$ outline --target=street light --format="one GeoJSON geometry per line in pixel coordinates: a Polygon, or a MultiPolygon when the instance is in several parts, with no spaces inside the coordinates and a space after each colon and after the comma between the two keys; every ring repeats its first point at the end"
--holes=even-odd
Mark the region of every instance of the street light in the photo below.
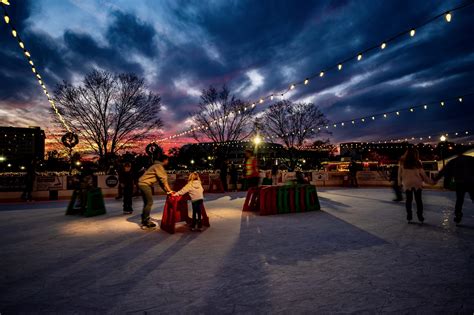
{"type": "Polygon", "coordinates": [[[262,141],[262,138],[261,140],[260,136],[257,135],[253,140],[253,141],[257,147],[262,141]]]}

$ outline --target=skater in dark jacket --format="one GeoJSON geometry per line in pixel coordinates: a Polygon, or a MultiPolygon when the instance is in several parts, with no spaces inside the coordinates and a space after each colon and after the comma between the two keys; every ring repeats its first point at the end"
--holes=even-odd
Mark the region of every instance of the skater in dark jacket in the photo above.
{"type": "Polygon", "coordinates": [[[403,193],[401,187],[401,183],[398,182],[398,177],[399,165],[395,165],[397,166],[393,166],[390,171],[390,180],[392,183],[392,187],[396,197],[393,201],[397,202],[402,201],[403,201],[403,193]]]}
{"type": "Polygon", "coordinates": [[[448,162],[446,166],[441,170],[435,179],[437,181],[444,176],[444,186],[449,188],[449,183],[454,179],[456,193],[455,214],[454,220],[457,224],[461,222],[463,214],[462,210],[465,194],[468,193],[474,203],[474,157],[467,156],[460,154],[455,158],[448,162]]]}
{"type": "Polygon", "coordinates": [[[134,188],[134,181],[135,177],[133,172],[131,163],[127,162],[123,164],[123,168],[119,174],[119,181],[122,188],[123,204],[123,214],[129,214],[133,213],[132,201],[134,188]]]}

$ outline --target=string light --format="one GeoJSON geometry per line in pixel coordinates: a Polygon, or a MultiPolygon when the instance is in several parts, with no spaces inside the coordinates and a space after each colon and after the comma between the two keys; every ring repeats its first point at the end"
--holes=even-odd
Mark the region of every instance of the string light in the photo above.
{"type": "Polygon", "coordinates": [[[7,13],[5,5],[9,5],[9,2],[6,0],[0,0],[0,2],[4,11],[4,20],[6,24],[10,26],[12,36],[17,39],[19,45],[23,50],[25,56],[27,60],[31,67],[33,73],[37,79],[39,84],[42,88],[44,93],[47,97],[48,101],[56,114],[58,116],[59,120],[66,130],[70,132],[71,130],[55,105],[54,100],[51,99],[49,93],[44,84],[40,75],[37,71],[31,58],[30,51],[26,50],[24,42],[21,39],[18,33],[13,24],[11,19],[7,13]]]}
{"type": "Polygon", "coordinates": [[[453,15],[449,12],[448,11],[445,15],[445,18],[448,23],[451,22],[452,16],[453,15]]]}
{"type": "MultiPolygon", "coordinates": [[[[404,36],[408,33],[412,37],[415,35],[416,31],[434,22],[440,18],[447,19],[447,14],[456,11],[463,9],[474,4],[474,1],[471,1],[464,4],[445,11],[440,14],[436,15],[425,21],[416,25],[408,31],[405,30],[385,39],[387,40],[380,41],[380,44],[361,50],[355,55],[346,59],[341,62],[337,63],[333,66],[329,66],[324,69],[333,69],[342,70],[343,64],[350,61],[355,58],[357,61],[361,61],[364,54],[371,51],[375,51],[376,49],[383,50],[387,47],[389,43],[394,41],[404,36]]],[[[311,79],[318,76],[322,77],[326,72],[321,71],[319,73],[309,76],[305,79],[287,86],[287,88],[281,92],[276,93],[260,98],[273,100],[275,95],[280,95],[283,100],[285,95],[291,90],[295,89],[297,85],[307,85],[311,79]]],[[[182,135],[190,134],[193,131],[187,130],[182,133],[182,135]]],[[[163,141],[167,138],[159,140],[159,141],[163,141]]],[[[203,128],[205,126],[200,126],[203,128]]],[[[177,134],[173,135],[176,136],[177,134]]]]}

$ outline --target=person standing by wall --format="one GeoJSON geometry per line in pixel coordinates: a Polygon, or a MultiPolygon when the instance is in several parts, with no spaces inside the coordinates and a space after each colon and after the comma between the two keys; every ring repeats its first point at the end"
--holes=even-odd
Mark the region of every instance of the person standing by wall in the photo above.
{"type": "Polygon", "coordinates": [[[253,187],[258,187],[259,181],[259,174],[257,160],[252,150],[247,149],[245,152],[246,161],[245,162],[245,173],[246,183],[247,189],[253,187]]]}
{"type": "Polygon", "coordinates": [[[401,159],[398,174],[398,181],[401,183],[406,194],[406,204],[407,220],[409,223],[412,219],[412,209],[413,195],[415,199],[417,210],[417,217],[421,224],[424,221],[423,210],[422,194],[423,182],[430,184],[434,184],[430,178],[425,173],[422,167],[422,164],[419,158],[419,154],[417,148],[409,148],[401,159]]]}
{"type": "Polygon", "coordinates": [[[474,157],[467,156],[460,153],[457,157],[449,161],[446,165],[435,178],[437,182],[440,178],[444,177],[444,186],[445,188],[449,187],[452,180],[454,180],[456,194],[455,213],[454,222],[458,224],[461,222],[463,215],[462,209],[466,192],[469,193],[472,201],[474,202],[474,157]]]}
{"type": "Polygon", "coordinates": [[[170,187],[168,183],[168,177],[165,168],[169,162],[168,156],[164,155],[159,158],[159,160],[154,162],[154,164],[147,169],[143,175],[139,178],[138,185],[142,193],[144,204],[142,213],[141,218],[143,227],[150,228],[156,227],[155,223],[151,222],[150,215],[153,203],[153,194],[152,187],[157,181],[160,186],[167,194],[171,194],[173,192],[170,187]]]}
{"type": "Polygon", "coordinates": [[[132,202],[134,187],[134,174],[132,170],[132,166],[130,162],[125,162],[119,173],[119,180],[120,184],[118,185],[122,187],[123,203],[123,214],[132,214],[133,212],[132,202]]]}
{"type": "Polygon", "coordinates": [[[358,187],[357,174],[359,167],[356,161],[353,160],[349,166],[349,168],[350,182],[352,187],[358,187]]]}
{"type": "Polygon", "coordinates": [[[233,162],[230,167],[230,182],[234,191],[237,191],[238,189],[237,182],[238,184],[238,171],[236,166],[233,162]]]}

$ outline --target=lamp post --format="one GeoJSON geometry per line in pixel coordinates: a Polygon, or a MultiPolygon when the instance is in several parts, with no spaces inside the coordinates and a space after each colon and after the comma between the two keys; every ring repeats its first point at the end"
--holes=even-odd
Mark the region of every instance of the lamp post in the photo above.
{"type": "Polygon", "coordinates": [[[443,169],[445,167],[445,163],[444,150],[445,143],[447,139],[446,136],[442,135],[440,138],[441,143],[440,144],[441,152],[441,156],[443,165],[443,169]]]}

